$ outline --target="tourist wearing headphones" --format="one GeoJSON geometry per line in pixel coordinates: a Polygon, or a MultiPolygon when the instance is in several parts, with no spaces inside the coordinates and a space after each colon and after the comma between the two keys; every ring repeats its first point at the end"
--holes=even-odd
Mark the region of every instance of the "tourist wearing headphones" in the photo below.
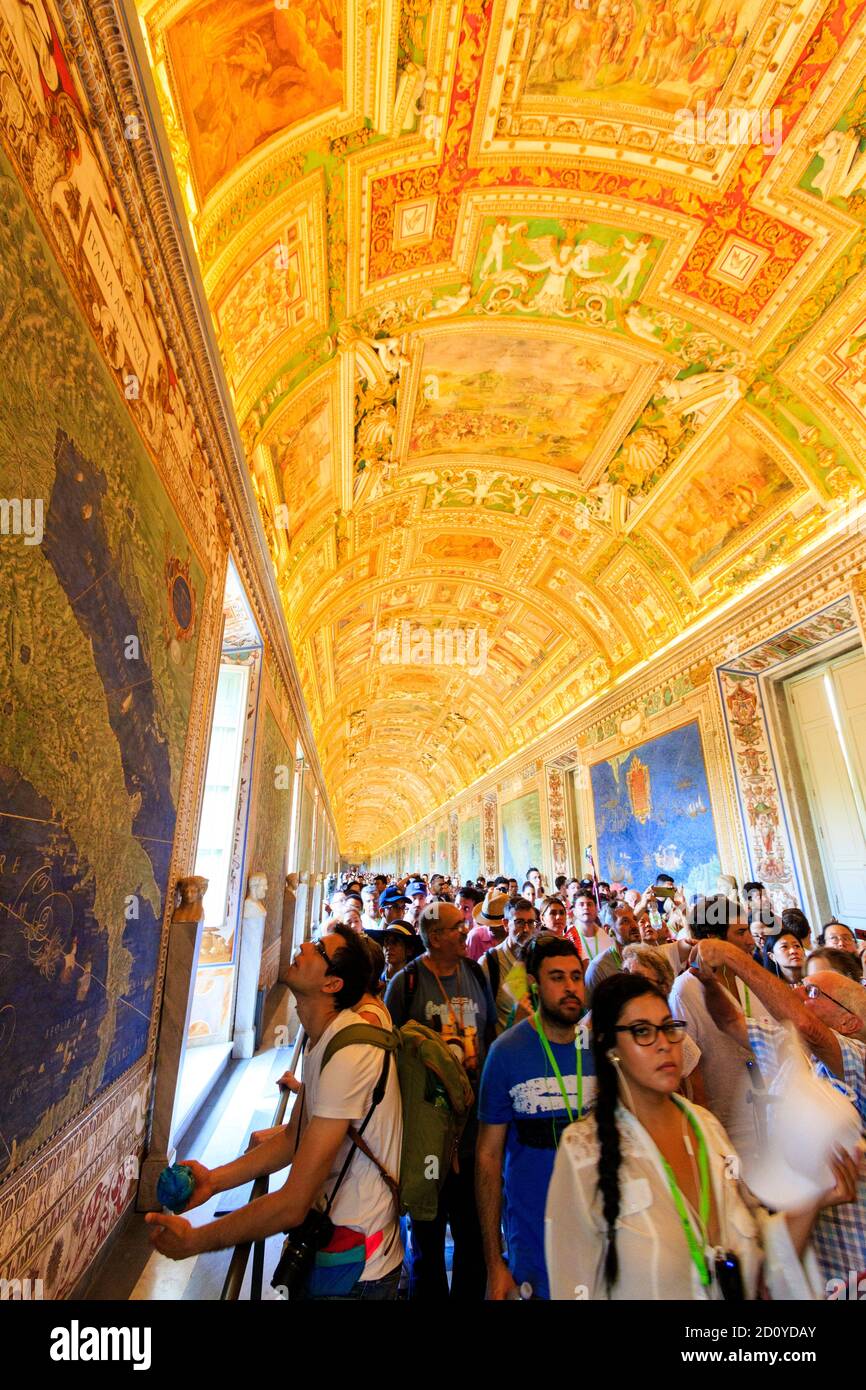
{"type": "Polygon", "coordinates": [[[525,961],[534,1015],[515,1024],[493,1043],[483,1070],[479,1103],[479,1133],[476,1154],[476,1194],[487,1268],[487,1299],[549,1298],[544,1255],[544,1201],[562,1131],[591,1107],[595,1090],[594,1066],[587,1028],[579,1022],[583,1013],[583,967],[576,946],[566,939],[547,933],[537,938],[528,949],[525,961]],[[503,1256],[500,1224],[503,1213],[503,1192],[507,1254],[503,1256]]]}
{"type": "Polygon", "coordinates": [[[566,1129],[558,1149],[546,1207],[546,1251],[551,1298],[562,1300],[755,1300],[765,1289],[774,1300],[822,1298],[824,1285],[807,1242],[819,1209],[854,1199],[857,1162],[841,1152],[833,1159],[834,1189],[804,1211],[770,1214],[758,1205],[739,1181],[739,1161],[721,1125],[711,1113],[675,1094],[681,1081],[684,1021],[673,1018],[663,993],[641,976],[618,974],[600,983],[593,997],[593,1040],[597,1087],[594,1114],[566,1129]]]}

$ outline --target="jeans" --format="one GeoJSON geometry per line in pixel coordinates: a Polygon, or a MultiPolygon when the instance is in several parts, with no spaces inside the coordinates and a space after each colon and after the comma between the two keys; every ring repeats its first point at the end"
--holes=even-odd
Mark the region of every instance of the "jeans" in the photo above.
{"type": "Polygon", "coordinates": [[[409,1297],[413,1299],[446,1299],[484,1301],[487,1277],[474,1188],[474,1153],[461,1147],[459,1173],[450,1172],[442,1185],[437,1216],[431,1221],[411,1221],[409,1297]],[[450,1224],[454,1247],[451,1287],[449,1291],[445,1261],[446,1224],[450,1224]]]}
{"type": "Polygon", "coordinates": [[[306,1294],[302,1295],[302,1301],[380,1301],[396,1299],[402,1266],[398,1264],[396,1268],[381,1278],[374,1280],[359,1281],[349,1293],[337,1295],[324,1295],[316,1297],[306,1294]]]}

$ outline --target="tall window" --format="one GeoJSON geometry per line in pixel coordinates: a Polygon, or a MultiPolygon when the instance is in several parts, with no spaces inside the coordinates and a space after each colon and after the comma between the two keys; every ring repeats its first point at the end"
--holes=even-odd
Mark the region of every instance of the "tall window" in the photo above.
{"type": "Polygon", "coordinates": [[[196,858],[195,872],[209,879],[209,887],[205,897],[205,927],[218,931],[226,926],[229,878],[236,823],[237,806],[249,678],[249,666],[223,662],[219,674],[196,858]]]}

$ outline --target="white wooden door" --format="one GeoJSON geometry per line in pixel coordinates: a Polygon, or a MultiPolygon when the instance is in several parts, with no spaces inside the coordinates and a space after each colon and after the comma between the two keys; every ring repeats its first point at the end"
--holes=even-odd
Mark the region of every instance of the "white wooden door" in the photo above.
{"type": "Polygon", "coordinates": [[[866,736],[866,658],[860,653],[842,658],[787,684],[788,699],[792,710],[827,887],[835,915],[849,926],[866,930],[866,736]]]}

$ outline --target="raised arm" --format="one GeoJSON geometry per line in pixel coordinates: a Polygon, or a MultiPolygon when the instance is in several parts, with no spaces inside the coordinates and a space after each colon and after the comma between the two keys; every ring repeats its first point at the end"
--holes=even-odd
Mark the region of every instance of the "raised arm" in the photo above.
{"type": "Polygon", "coordinates": [[[729,993],[719,983],[704,959],[700,957],[697,947],[692,950],[692,973],[699,979],[704,988],[707,1009],[716,1027],[745,1048],[749,1047],[747,1020],[729,993]]]}
{"type": "MultiPolygon", "coordinates": [[[[739,977],[778,1021],[789,1021],[793,1023],[806,1047],[813,1053],[837,1076],[843,1076],[842,1054],[835,1033],[807,1008],[797,993],[757,963],[744,951],[726,942],[711,938],[699,942],[696,954],[702,966],[717,969],[724,966],[739,977]]],[[[708,993],[708,1008],[711,1000],[708,993]]]]}

